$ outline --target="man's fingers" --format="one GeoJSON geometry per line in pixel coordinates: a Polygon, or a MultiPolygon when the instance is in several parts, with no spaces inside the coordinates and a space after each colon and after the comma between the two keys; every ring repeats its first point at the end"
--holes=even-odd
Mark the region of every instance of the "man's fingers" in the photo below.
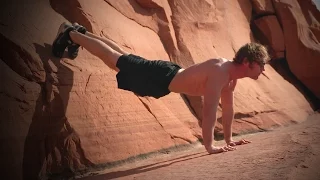
{"type": "Polygon", "coordinates": [[[240,140],[245,144],[250,143],[252,142],[244,139],[240,140]]]}
{"type": "Polygon", "coordinates": [[[210,154],[223,153],[224,152],[236,150],[236,148],[232,146],[228,145],[223,147],[217,148],[215,148],[210,151],[210,154]]]}
{"type": "MultiPolygon", "coordinates": [[[[240,145],[251,143],[252,142],[244,139],[241,140],[233,142],[235,141],[233,141],[227,144],[227,146],[228,146],[227,150],[230,150],[228,148],[230,148],[230,147],[234,148],[235,146],[240,145]]],[[[235,149],[231,149],[233,150],[235,149]]]]}
{"type": "Polygon", "coordinates": [[[228,150],[226,151],[231,151],[236,150],[236,148],[232,146],[228,145],[228,146],[223,147],[223,149],[228,150]]]}
{"type": "Polygon", "coordinates": [[[220,148],[221,147],[216,147],[212,149],[212,151],[211,149],[209,153],[212,154],[214,154],[221,153],[229,151],[227,150],[222,147],[220,148]]]}
{"type": "Polygon", "coordinates": [[[212,154],[220,153],[229,151],[227,150],[222,147],[223,148],[218,148],[212,151],[212,154]]]}
{"type": "Polygon", "coordinates": [[[240,145],[244,144],[244,141],[240,140],[241,141],[237,141],[236,144],[236,145],[240,145]]]}
{"type": "Polygon", "coordinates": [[[228,145],[233,146],[235,146],[245,144],[251,143],[251,141],[248,141],[244,139],[234,142],[229,143],[228,145]]]}
{"type": "Polygon", "coordinates": [[[250,141],[248,141],[244,139],[241,140],[235,143],[238,145],[247,144],[252,142],[250,141]]]}

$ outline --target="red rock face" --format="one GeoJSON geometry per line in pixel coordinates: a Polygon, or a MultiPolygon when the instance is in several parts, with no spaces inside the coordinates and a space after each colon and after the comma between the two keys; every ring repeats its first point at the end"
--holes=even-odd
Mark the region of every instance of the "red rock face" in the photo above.
{"type": "Polygon", "coordinates": [[[276,59],[285,58],[285,44],[284,39],[283,32],[278,21],[276,16],[272,15],[268,15],[270,16],[265,16],[255,20],[254,22],[255,24],[261,32],[262,35],[258,36],[259,40],[261,40],[262,43],[270,45],[269,46],[270,54],[272,58],[272,59],[276,59]]]}
{"type": "Polygon", "coordinates": [[[273,4],[272,0],[251,0],[254,11],[258,14],[274,14],[275,12],[273,5],[273,4]]]}
{"type": "MultiPolygon", "coordinates": [[[[82,23],[89,31],[112,40],[129,52],[150,59],[161,59],[175,62],[186,68],[194,64],[212,58],[223,57],[232,59],[237,49],[245,43],[255,41],[250,28],[252,5],[250,0],[227,1],[186,0],[163,1],[157,0],[130,0],[126,1],[110,0],[98,0],[93,2],[85,0],[73,1],[34,1],[26,3],[15,0],[3,6],[0,29],[3,52],[0,57],[1,77],[0,95],[1,127],[1,159],[8,168],[5,175],[12,179],[33,179],[37,177],[45,177],[49,174],[62,173],[66,175],[92,167],[112,165],[128,158],[162,149],[193,143],[201,139],[201,129],[197,122],[202,119],[202,98],[186,96],[174,93],[159,99],[137,96],[130,92],[117,89],[116,73],[108,68],[102,61],[84,49],[80,50],[79,55],[74,61],[64,57],[60,59],[51,56],[51,45],[60,24],[65,21],[82,23]]],[[[307,100],[295,87],[281,77],[270,65],[266,65],[266,74],[256,81],[249,79],[240,80],[235,92],[235,113],[234,134],[260,131],[304,120],[312,110],[307,100]]],[[[312,54],[318,52],[314,44],[295,34],[299,39],[288,41],[289,32],[284,28],[284,40],[290,67],[294,73],[309,74],[302,69],[310,62],[316,62],[312,54]],[[300,46],[307,55],[293,55],[288,52],[300,52],[300,46]]],[[[274,49],[281,51],[283,47],[278,41],[280,30],[271,34],[270,41],[274,49]]],[[[221,119],[221,109],[219,109],[217,126],[215,130],[215,135],[222,135],[221,119]]],[[[281,10],[283,3],[277,2],[277,11],[281,10]]],[[[286,13],[279,13],[281,19],[286,19],[286,13]]],[[[267,22],[262,27],[275,23],[275,18],[271,23],[267,22]]],[[[289,26],[289,22],[280,22],[284,26],[289,26]]],[[[306,84],[314,82],[307,78],[306,84]]],[[[294,12],[284,8],[283,12],[294,12]]],[[[301,14],[293,14],[305,17],[300,9],[301,14]]],[[[309,22],[316,22],[311,17],[309,22]]],[[[315,92],[317,88],[309,88],[315,92]]]]}
{"type": "Polygon", "coordinates": [[[282,24],[284,35],[286,50],[286,58],[289,64],[291,70],[298,78],[302,82],[320,99],[320,86],[318,82],[319,76],[318,69],[320,66],[320,61],[318,60],[320,56],[319,35],[319,23],[320,15],[318,10],[317,12],[315,5],[312,5],[312,1],[306,1],[288,0],[284,1],[280,0],[275,0],[274,2],[276,11],[281,24],[282,24]]]}

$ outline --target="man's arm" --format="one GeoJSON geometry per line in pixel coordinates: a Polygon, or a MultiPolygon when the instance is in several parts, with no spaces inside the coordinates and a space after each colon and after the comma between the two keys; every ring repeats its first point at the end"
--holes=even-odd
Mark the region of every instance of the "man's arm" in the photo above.
{"type": "MultiPolygon", "coordinates": [[[[231,141],[232,143],[232,124],[234,115],[233,104],[233,97],[234,87],[230,86],[224,89],[223,90],[221,94],[222,112],[222,121],[224,136],[226,142],[228,145],[231,141]]],[[[233,84],[237,82],[232,82],[232,84],[233,84]]]]}
{"type": "Polygon", "coordinates": [[[205,88],[204,97],[203,115],[202,128],[202,132],[204,145],[208,153],[212,154],[213,153],[218,153],[227,151],[232,150],[236,149],[232,147],[231,146],[221,147],[214,147],[212,144],[213,138],[213,134],[216,121],[216,113],[221,93],[222,86],[221,79],[216,79],[216,77],[212,78],[208,78],[208,80],[205,88]]]}
{"type": "Polygon", "coordinates": [[[233,107],[234,103],[233,98],[234,100],[234,91],[237,81],[235,80],[231,82],[228,87],[223,88],[221,95],[222,111],[222,122],[224,135],[225,141],[227,144],[232,146],[250,143],[251,142],[243,139],[239,141],[235,142],[233,141],[232,136],[232,124],[234,115],[234,111],[233,107]]]}
{"type": "Polygon", "coordinates": [[[218,103],[219,103],[220,95],[221,90],[218,88],[214,86],[210,85],[211,87],[207,86],[205,91],[204,98],[203,114],[202,127],[202,133],[204,145],[207,151],[210,153],[214,150],[214,147],[212,146],[213,134],[214,129],[216,120],[216,114],[218,103]]]}

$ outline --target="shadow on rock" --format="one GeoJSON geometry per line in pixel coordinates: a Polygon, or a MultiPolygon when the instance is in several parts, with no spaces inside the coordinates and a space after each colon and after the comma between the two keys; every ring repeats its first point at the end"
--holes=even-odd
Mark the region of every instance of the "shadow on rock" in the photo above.
{"type": "Polygon", "coordinates": [[[65,178],[74,176],[74,171],[93,165],[90,161],[85,158],[83,150],[81,146],[79,136],[71,126],[66,115],[66,111],[69,101],[70,92],[73,85],[73,71],[62,63],[60,59],[54,58],[51,54],[51,45],[47,44],[44,46],[38,44],[34,44],[36,51],[39,55],[43,63],[46,74],[46,79],[42,86],[42,91],[37,101],[35,112],[25,142],[23,164],[23,175],[24,179],[32,179],[49,177],[51,179],[65,178]]]}

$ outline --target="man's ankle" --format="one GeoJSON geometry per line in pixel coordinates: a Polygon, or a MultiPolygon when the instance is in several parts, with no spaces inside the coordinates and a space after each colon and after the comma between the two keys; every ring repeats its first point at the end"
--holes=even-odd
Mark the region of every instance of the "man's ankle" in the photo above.
{"type": "Polygon", "coordinates": [[[75,36],[78,32],[75,30],[73,30],[69,32],[69,36],[72,42],[74,43],[74,34],[75,36]]]}

